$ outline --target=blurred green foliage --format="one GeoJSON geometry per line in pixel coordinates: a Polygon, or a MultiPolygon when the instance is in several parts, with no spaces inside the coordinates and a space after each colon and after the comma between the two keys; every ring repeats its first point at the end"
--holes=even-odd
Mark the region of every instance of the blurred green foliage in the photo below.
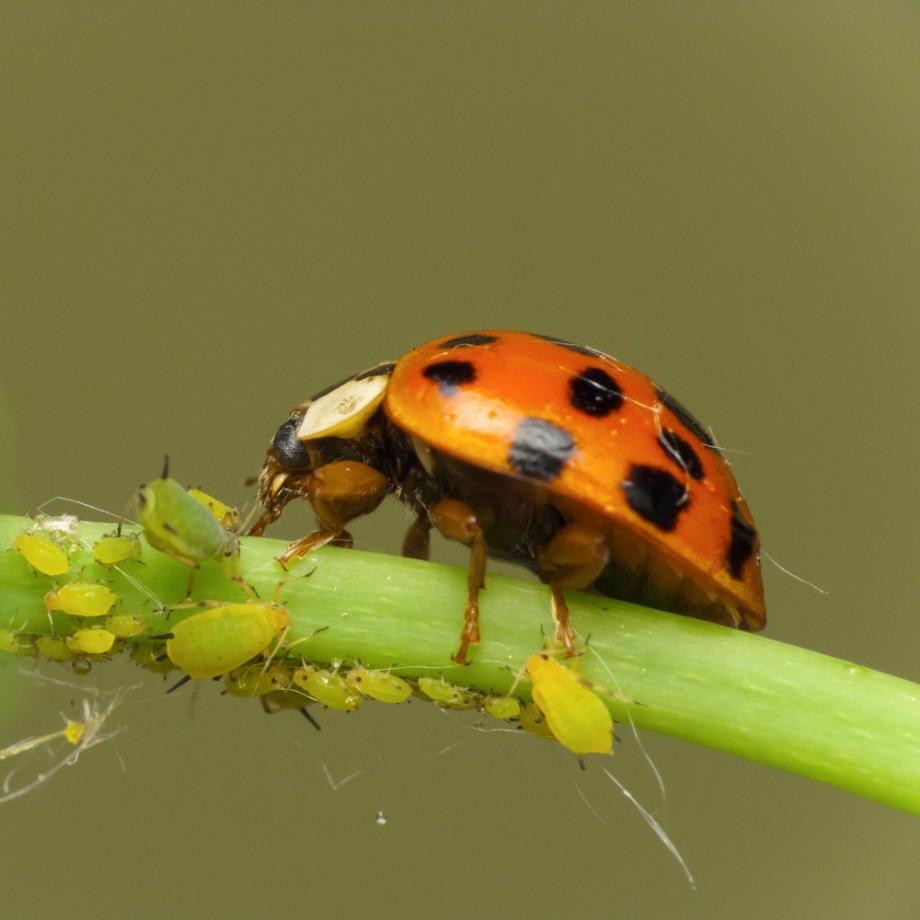
{"type": "MultiPolygon", "coordinates": [[[[2,390],[0,390],[0,510],[11,511],[15,491],[12,476],[13,434],[11,418],[2,390]]],[[[7,691],[13,680],[14,670],[7,664],[0,664],[0,727],[8,721],[12,703],[18,696],[7,691]]]]}

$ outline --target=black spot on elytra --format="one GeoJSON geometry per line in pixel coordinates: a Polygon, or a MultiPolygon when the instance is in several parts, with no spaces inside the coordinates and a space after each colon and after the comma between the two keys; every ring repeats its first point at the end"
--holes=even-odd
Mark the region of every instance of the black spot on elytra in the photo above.
{"type": "Polygon", "coordinates": [[[481,345],[490,344],[498,340],[496,336],[481,334],[470,334],[453,338],[441,343],[438,347],[448,349],[481,345]]]}
{"type": "Polygon", "coordinates": [[[632,465],[628,478],[621,484],[630,508],[645,520],[664,531],[670,531],[675,528],[679,513],[689,507],[689,496],[683,484],[670,473],[659,468],[642,465],[632,465]]]}
{"type": "Polygon", "coordinates": [[[610,356],[598,350],[588,346],[576,344],[557,337],[532,333],[536,337],[554,344],[566,349],[584,356],[610,359],[610,356]]]}
{"type": "Polygon", "coordinates": [[[384,362],[360,373],[353,378],[355,380],[361,380],[391,374],[395,366],[395,362],[384,362]]]}
{"type": "Polygon", "coordinates": [[[698,481],[702,479],[704,474],[702,463],[699,457],[690,444],[671,429],[665,429],[659,436],[658,441],[668,458],[675,462],[681,469],[686,471],[693,479],[698,481]]]}
{"type": "Polygon", "coordinates": [[[296,432],[302,420],[299,416],[292,416],[279,427],[272,442],[275,455],[281,466],[288,471],[304,470],[310,467],[310,459],[304,443],[296,438],[296,432]]]}
{"type": "Polygon", "coordinates": [[[592,417],[603,417],[620,408],[623,401],[622,390],[615,380],[605,371],[599,368],[590,368],[570,379],[570,403],[576,409],[592,417]]]}
{"type": "Polygon", "coordinates": [[[512,445],[508,455],[508,461],[512,468],[522,474],[541,479],[553,479],[559,475],[574,450],[575,444],[574,439],[569,432],[551,422],[536,418],[525,418],[517,427],[512,445]]]}
{"type": "Polygon", "coordinates": [[[451,396],[455,394],[460,386],[472,382],[476,377],[474,365],[467,361],[448,360],[434,363],[427,366],[423,371],[423,376],[437,383],[442,395],[451,396]]]}
{"type": "Polygon", "coordinates": [[[734,578],[741,579],[744,566],[753,553],[756,541],[756,529],[743,515],[737,503],[732,501],[731,538],[726,558],[729,571],[734,578]]]}
{"type": "Polygon", "coordinates": [[[718,453],[718,449],[710,434],[698,420],[677,400],[661,387],[656,387],[656,396],[665,407],[672,412],[683,425],[689,430],[707,447],[718,453]]]}

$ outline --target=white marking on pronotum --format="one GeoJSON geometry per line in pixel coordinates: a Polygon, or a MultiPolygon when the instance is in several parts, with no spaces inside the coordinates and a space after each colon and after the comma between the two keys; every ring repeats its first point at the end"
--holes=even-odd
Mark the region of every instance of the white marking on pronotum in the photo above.
{"type": "Polygon", "coordinates": [[[366,422],[382,402],[389,380],[389,374],[379,374],[374,376],[350,380],[309,404],[295,436],[301,441],[332,436],[343,438],[355,437],[364,427],[366,422]]]}

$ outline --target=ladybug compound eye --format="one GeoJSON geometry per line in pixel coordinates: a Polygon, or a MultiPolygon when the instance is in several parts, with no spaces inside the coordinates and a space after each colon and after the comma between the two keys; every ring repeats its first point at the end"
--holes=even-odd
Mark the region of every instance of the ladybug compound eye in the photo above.
{"type": "Polygon", "coordinates": [[[297,437],[297,430],[301,420],[298,416],[293,416],[280,426],[272,442],[275,455],[279,463],[284,469],[292,472],[309,469],[311,465],[309,454],[305,446],[297,437]]]}
{"type": "Polygon", "coordinates": [[[389,380],[388,364],[378,373],[358,375],[311,402],[307,407],[296,433],[296,438],[302,441],[330,437],[347,439],[357,437],[362,432],[370,418],[382,403],[389,380]]]}

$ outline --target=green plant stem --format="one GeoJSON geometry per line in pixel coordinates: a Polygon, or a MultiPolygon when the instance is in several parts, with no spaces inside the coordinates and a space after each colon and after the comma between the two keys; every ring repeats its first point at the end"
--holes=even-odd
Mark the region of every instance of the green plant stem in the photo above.
{"type": "MultiPolygon", "coordinates": [[[[738,631],[581,592],[570,596],[571,613],[580,635],[591,639],[579,666],[583,676],[616,692],[606,698],[616,720],[735,754],[822,781],[920,815],[920,685],[827,656],[738,631]]],[[[293,624],[287,639],[291,654],[318,663],[356,660],[409,677],[443,675],[448,681],[483,692],[507,693],[527,656],[540,649],[552,630],[547,589],[540,585],[491,574],[481,598],[482,643],[472,651],[473,663],[461,668],[448,657],[457,645],[466,593],[465,570],[391,556],[330,548],[319,550],[286,576],[273,559],[285,544],[263,537],[242,540],[242,574],[264,599],[272,598],[279,584],[293,624]]],[[[27,518],[0,515],[0,626],[30,634],[49,632],[49,620],[41,600],[51,580],[35,574],[11,546],[16,536],[31,523],[27,518]]],[[[170,622],[151,600],[118,573],[96,565],[86,550],[72,557],[72,578],[109,581],[120,596],[118,611],[141,614],[153,634],[168,631],[170,622]]],[[[183,600],[189,570],[145,545],[143,563],[126,563],[125,570],[167,605],[183,600]]],[[[238,601],[241,591],[218,563],[205,563],[197,579],[194,597],[238,601]]],[[[112,526],[81,523],[80,540],[88,546],[112,526]]],[[[56,631],[73,630],[73,619],[55,613],[56,631]]],[[[527,696],[526,682],[517,691],[527,696]]]]}

